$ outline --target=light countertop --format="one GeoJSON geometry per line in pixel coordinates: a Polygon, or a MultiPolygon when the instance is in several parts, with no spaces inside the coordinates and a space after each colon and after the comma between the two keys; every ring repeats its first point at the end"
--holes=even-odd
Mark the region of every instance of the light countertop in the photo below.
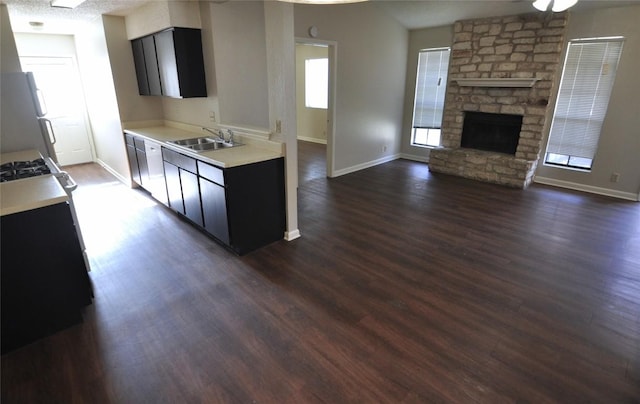
{"type": "MultiPolygon", "coordinates": [[[[0,183],[0,216],[3,216],[48,206],[60,203],[67,202],[69,199],[67,194],[56,178],[52,175],[44,175],[0,183]]],[[[40,153],[35,150],[24,150],[26,151],[0,154],[0,162],[3,163],[15,161],[22,161],[33,160],[41,157],[40,153]]]]}
{"type": "Polygon", "coordinates": [[[24,161],[32,161],[42,157],[39,151],[34,149],[25,150],[16,152],[4,153],[0,154],[0,164],[3,164],[11,162],[24,161]]]}
{"type": "Polygon", "coordinates": [[[278,144],[274,145],[270,142],[256,142],[251,139],[247,139],[240,134],[236,135],[236,140],[244,145],[231,148],[200,152],[194,152],[165,142],[168,141],[186,139],[198,137],[213,136],[204,132],[198,133],[168,126],[153,126],[139,128],[125,129],[126,133],[137,136],[160,143],[165,147],[169,148],[178,152],[215,165],[223,168],[227,168],[259,162],[281,157],[283,157],[282,146],[278,144]]]}

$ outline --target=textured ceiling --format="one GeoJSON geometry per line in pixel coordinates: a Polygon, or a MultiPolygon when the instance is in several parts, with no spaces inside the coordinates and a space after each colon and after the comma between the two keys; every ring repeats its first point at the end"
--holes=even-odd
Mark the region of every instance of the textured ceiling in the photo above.
{"type": "MultiPolygon", "coordinates": [[[[463,19],[516,14],[535,11],[530,3],[534,0],[373,0],[377,7],[392,16],[408,29],[412,29],[446,25],[458,20],[463,19]]],[[[0,0],[7,4],[13,29],[17,32],[38,32],[29,26],[29,21],[39,21],[45,23],[39,32],[73,33],[75,24],[83,21],[92,20],[103,14],[124,15],[146,3],[159,0],[87,0],[74,10],[49,7],[50,0],[0,0]]],[[[573,10],[636,4],[640,4],[640,0],[580,0],[573,10]]],[[[199,1],[197,0],[168,0],[172,1],[199,1]]],[[[219,3],[226,0],[214,0],[219,3]]],[[[244,0],[229,0],[233,1],[246,1],[244,0]]]]}
{"type": "Polygon", "coordinates": [[[74,9],[55,8],[50,6],[50,0],[2,0],[7,5],[13,30],[17,32],[48,32],[73,33],[75,25],[80,22],[93,20],[103,14],[124,15],[129,11],[149,2],[149,0],[87,0],[79,6],[74,9]],[[44,22],[44,26],[39,30],[32,30],[29,25],[30,21],[44,22]]]}

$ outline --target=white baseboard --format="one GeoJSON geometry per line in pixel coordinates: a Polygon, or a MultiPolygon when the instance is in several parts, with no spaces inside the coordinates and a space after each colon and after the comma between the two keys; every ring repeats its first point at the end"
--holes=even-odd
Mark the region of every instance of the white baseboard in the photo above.
{"type": "Polygon", "coordinates": [[[400,158],[400,154],[393,154],[395,155],[388,156],[375,160],[353,166],[347,168],[334,171],[333,177],[337,177],[358,171],[378,165],[386,163],[390,161],[396,160],[400,158]]]}
{"type": "Polygon", "coordinates": [[[100,159],[96,159],[96,163],[97,163],[114,176],[121,182],[127,186],[131,186],[131,180],[122,176],[103,161],[100,159]]]}
{"type": "Polygon", "coordinates": [[[285,232],[284,239],[287,241],[292,241],[296,239],[301,237],[301,234],[298,228],[294,230],[285,232]]]}
{"type": "Polygon", "coordinates": [[[303,141],[321,144],[327,145],[327,140],[325,139],[315,138],[302,136],[298,136],[297,139],[303,141]]]}
{"type": "Polygon", "coordinates": [[[420,156],[403,153],[400,153],[400,158],[404,159],[409,160],[427,163],[429,162],[429,157],[427,156],[420,156]]]}
{"type": "Polygon", "coordinates": [[[634,201],[640,201],[640,196],[633,193],[618,191],[605,188],[592,186],[545,177],[536,176],[533,181],[537,183],[565,188],[580,191],[617,198],[634,201]]]}

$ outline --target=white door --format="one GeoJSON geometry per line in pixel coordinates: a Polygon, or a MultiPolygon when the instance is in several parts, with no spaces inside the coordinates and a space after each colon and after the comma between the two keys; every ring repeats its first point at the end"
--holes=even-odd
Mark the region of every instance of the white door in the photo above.
{"type": "Polygon", "coordinates": [[[33,72],[36,84],[41,91],[46,105],[47,112],[46,116],[52,123],[56,138],[55,149],[58,161],[61,166],[84,163],[93,161],[88,123],[85,104],[80,79],[72,57],[21,57],[22,70],[33,72]]]}

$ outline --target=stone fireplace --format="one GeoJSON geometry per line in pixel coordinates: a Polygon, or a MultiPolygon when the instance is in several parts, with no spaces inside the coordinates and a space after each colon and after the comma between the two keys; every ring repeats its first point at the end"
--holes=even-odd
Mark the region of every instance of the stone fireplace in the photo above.
{"type": "Polygon", "coordinates": [[[567,22],[567,13],[532,13],[515,16],[459,21],[455,23],[447,89],[442,126],[442,147],[431,150],[429,165],[431,171],[445,173],[524,189],[532,182],[542,145],[543,129],[553,114],[549,102],[554,84],[559,80],[561,56],[567,22]],[[520,123],[517,135],[508,135],[504,129],[490,130],[487,122],[492,120],[491,114],[511,116],[520,123]],[[515,150],[507,149],[490,150],[487,146],[504,140],[510,136],[516,137],[515,150]],[[473,144],[470,148],[466,135],[463,144],[463,128],[472,133],[480,147],[473,144]]]}

